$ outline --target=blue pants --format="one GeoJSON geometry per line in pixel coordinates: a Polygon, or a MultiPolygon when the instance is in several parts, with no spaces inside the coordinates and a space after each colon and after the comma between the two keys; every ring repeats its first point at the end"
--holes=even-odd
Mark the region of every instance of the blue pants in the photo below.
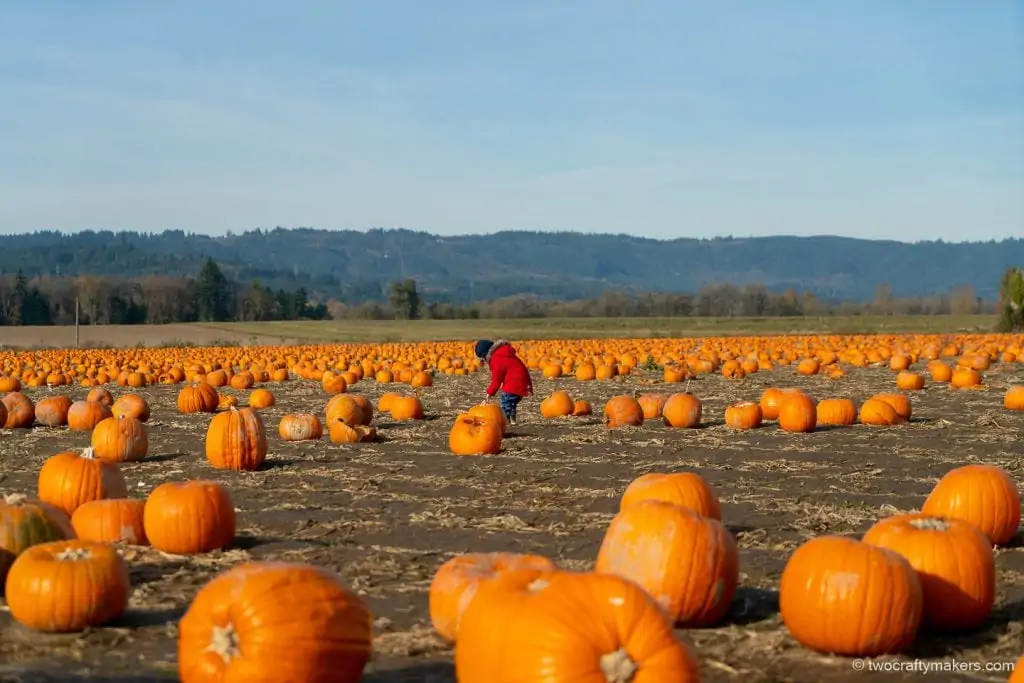
{"type": "Polygon", "coordinates": [[[506,418],[512,420],[516,419],[517,410],[517,406],[523,397],[503,391],[499,391],[498,396],[499,404],[506,418]]]}

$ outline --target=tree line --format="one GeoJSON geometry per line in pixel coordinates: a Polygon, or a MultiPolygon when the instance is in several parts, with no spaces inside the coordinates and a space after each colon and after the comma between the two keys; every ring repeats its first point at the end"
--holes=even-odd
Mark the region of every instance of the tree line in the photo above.
{"type": "Polygon", "coordinates": [[[126,278],[87,275],[65,278],[52,276],[26,277],[22,272],[0,276],[0,325],[62,325],[75,323],[76,307],[80,324],[151,324],[201,322],[343,319],[451,319],[577,317],[739,317],[861,315],[925,315],[997,313],[1004,303],[979,299],[969,285],[930,297],[896,297],[887,284],[879,285],[871,302],[826,302],[808,291],[774,292],[761,285],[720,284],[704,287],[692,294],[668,293],[632,293],[610,290],[595,297],[575,300],[550,300],[527,294],[462,305],[429,300],[412,279],[394,281],[382,298],[351,304],[309,293],[303,288],[274,290],[256,280],[246,284],[228,279],[214,260],[207,260],[196,278],[160,275],[126,278]]]}

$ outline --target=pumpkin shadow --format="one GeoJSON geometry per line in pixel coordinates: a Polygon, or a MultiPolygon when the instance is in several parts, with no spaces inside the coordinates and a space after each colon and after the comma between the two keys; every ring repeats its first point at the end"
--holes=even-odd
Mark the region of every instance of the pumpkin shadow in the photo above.
{"type": "Polygon", "coordinates": [[[304,459],[290,458],[275,458],[267,458],[258,470],[260,471],[264,471],[291,466],[299,463],[306,462],[304,459]]]}
{"type": "Polygon", "coordinates": [[[724,620],[722,625],[750,625],[773,618],[779,613],[779,594],[777,590],[739,586],[736,591],[729,611],[724,620]]]}
{"type": "Polygon", "coordinates": [[[999,642],[1001,636],[1005,634],[1007,626],[1012,622],[1024,622],[1024,597],[997,607],[980,627],[972,631],[951,634],[931,633],[922,628],[921,633],[930,637],[916,639],[913,645],[908,649],[907,654],[918,658],[949,657],[965,650],[981,648],[999,642]]]}
{"type": "Polygon", "coordinates": [[[251,550],[263,545],[273,542],[274,540],[246,534],[239,534],[234,540],[228,548],[232,549],[251,550]]]}
{"type": "Polygon", "coordinates": [[[49,672],[37,670],[27,667],[8,667],[0,666],[0,680],[4,683],[10,682],[55,683],[167,683],[179,681],[177,673],[150,672],[142,675],[129,675],[125,676],[110,674],[101,674],[91,673],[85,674],[49,672]]]}
{"type": "Polygon", "coordinates": [[[1005,544],[999,547],[1009,549],[1024,547],[1024,532],[1018,530],[1018,532],[1005,544]]]}
{"type": "MultiPolygon", "coordinates": [[[[177,452],[175,453],[170,453],[155,455],[148,455],[140,462],[147,463],[166,462],[176,460],[187,455],[182,452],[177,452]]],[[[125,463],[130,465],[132,463],[125,463]]]]}
{"type": "Polygon", "coordinates": [[[362,683],[449,683],[455,680],[455,673],[454,664],[450,662],[427,662],[390,670],[375,672],[368,672],[363,675],[362,683]]]}

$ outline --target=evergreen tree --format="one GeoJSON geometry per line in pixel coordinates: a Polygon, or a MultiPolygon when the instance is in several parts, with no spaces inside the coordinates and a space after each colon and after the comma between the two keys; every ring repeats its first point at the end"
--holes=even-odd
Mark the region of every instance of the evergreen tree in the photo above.
{"type": "Polygon", "coordinates": [[[230,285],[219,267],[213,259],[208,259],[201,270],[196,290],[198,316],[200,321],[207,322],[222,322],[231,319],[230,303],[231,297],[230,285]]]}

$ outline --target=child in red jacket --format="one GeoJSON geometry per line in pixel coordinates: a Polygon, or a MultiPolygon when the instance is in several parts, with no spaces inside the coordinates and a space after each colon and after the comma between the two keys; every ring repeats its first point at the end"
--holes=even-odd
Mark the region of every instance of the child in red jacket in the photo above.
{"type": "Polygon", "coordinates": [[[486,391],[487,401],[501,389],[498,398],[503,412],[511,424],[516,424],[517,406],[523,397],[533,395],[532,378],[527,367],[517,355],[514,349],[508,341],[500,340],[493,342],[489,340],[479,340],[475,347],[475,354],[478,358],[487,362],[491,371],[491,381],[486,391]]]}

